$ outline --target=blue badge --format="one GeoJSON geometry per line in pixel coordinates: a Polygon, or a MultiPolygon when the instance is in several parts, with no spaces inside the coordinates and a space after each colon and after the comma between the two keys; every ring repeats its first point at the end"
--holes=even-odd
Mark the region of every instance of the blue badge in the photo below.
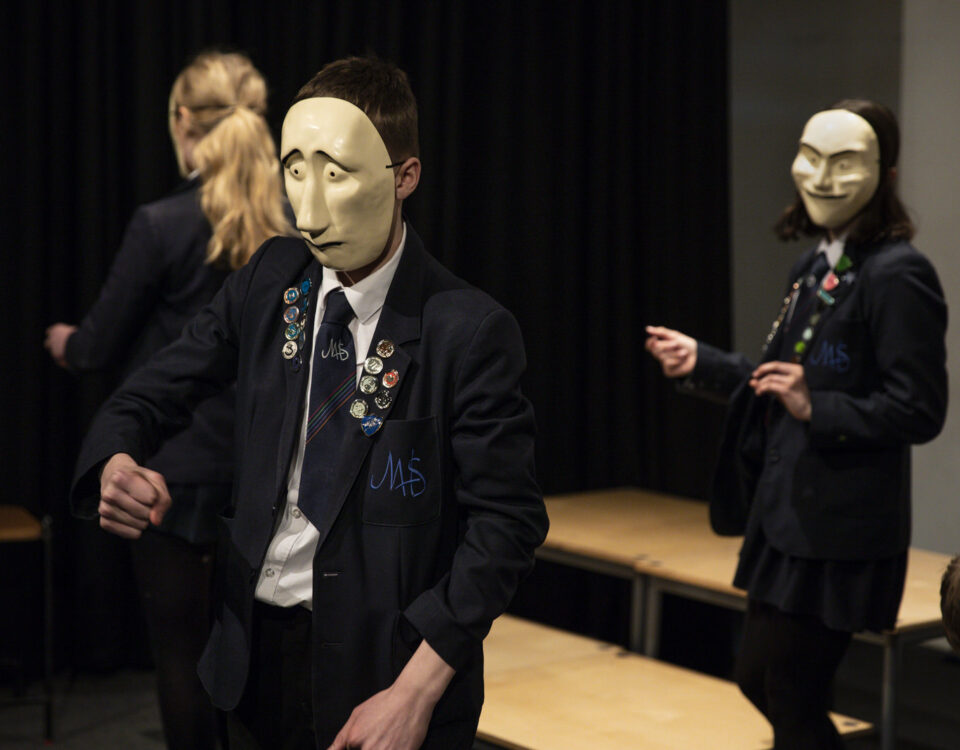
{"type": "Polygon", "coordinates": [[[299,299],[300,293],[295,287],[291,287],[286,290],[283,295],[284,302],[288,304],[293,304],[299,299]]]}
{"type": "Polygon", "coordinates": [[[307,295],[311,288],[311,282],[309,278],[307,278],[301,283],[300,290],[303,295],[307,295]]]}
{"type": "Polygon", "coordinates": [[[375,434],[381,427],[383,423],[383,419],[381,417],[374,415],[365,416],[361,421],[361,428],[364,434],[369,437],[375,434]]]}

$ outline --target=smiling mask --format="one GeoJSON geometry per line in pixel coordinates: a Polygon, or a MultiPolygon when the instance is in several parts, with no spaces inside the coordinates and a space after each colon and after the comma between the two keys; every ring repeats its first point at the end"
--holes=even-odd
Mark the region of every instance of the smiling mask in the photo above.
{"type": "Polygon", "coordinates": [[[792,166],[792,175],[807,212],[814,224],[827,229],[841,229],[850,222],[871,199],[878,186],[880,174],[880,156],[876,134],[865,119],[847,110],[835,109],[816,113],[807,123],[801,136],[799,150],[792,166]]]}
{"type": "Polygon", "coordinates": [[[391,161],[386,146],[373,123],[362,110],[345,100],[328,97],[315,97],[296,102],[288,111],[282,127],[281,150],[286,191],[295,215],[297,228],[313,255],[325,266],[338,271],[351,271],[370,264],[384,252],[391,232],[395,201],[394,172],[388,167],[391,161]]]}

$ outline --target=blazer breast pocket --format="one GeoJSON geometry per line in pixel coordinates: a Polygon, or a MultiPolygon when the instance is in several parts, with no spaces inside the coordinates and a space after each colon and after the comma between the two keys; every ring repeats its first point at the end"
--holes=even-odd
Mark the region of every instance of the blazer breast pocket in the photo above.
{"type": "Polygon", "coordinates": [[[442,492],[438,425],[435,416],[412,420],[386,420],[371,452],[363,494],[362,521],[368,524],[391,526],[410,526],[428,523],[438,517],[442,492]]]}
{"type": "Polygon", "coordinates": [[[804,361],[804,373],[806,382],[811,389],[825,388],[838,389],[856,389],[864,384],[864,379],[872,369],[873,353],[870,349],[865,323],[860,320],[848,319],[840,321],[830,321],[816,338],[804,361]]]}

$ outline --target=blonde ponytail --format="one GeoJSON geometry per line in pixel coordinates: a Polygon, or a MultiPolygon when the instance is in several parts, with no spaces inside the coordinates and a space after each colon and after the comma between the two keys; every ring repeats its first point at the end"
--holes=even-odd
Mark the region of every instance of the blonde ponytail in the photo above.
{"type": "MultiPolygon", "coordinates": [[[[280,168],[275,145],[263,116],[266,109],[266,84],[247,57],[236,53],[203,53],[177,77],[171,92],[171,131],[177,107],[184,106],[190,111],[192,128],[200,138],[191,155],[201,175],[201,207],[213,229],[207,248],[206,263],[236,269],[245,264],[262,242],[272,236],[294,234],[284,214],[280,178],[280,168]]],[[[178,160],[183,170],[183,158],[177,149],[178,160]]]]}

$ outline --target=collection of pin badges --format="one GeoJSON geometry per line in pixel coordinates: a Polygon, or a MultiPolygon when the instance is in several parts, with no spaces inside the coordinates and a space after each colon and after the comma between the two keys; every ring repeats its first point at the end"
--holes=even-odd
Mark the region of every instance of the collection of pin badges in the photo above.
{"type": "Polygon", "coordinates": [[[311,279],[307,278],[302,281],[300,285],[288,288],[283,294],[283,301],[287,306],[283,312],[283,320],[285,324],[284,333],[285,342],[282,347],[282,354],[284,359],[291,360],[294,372],[300,371],[302,364],[302,351],[305,341],[305,326],[307,313],[310,303],[309,294],[312,287],[311,279]]]}
{"type": "MultiPolygon", "coordinates": [[[[825,275],[816,293],[817,307],[809,317],[798,341],[794,345],[794,350],[791,359],[794,364],[801,362],[821,320],[824,309],[836,303],[835,297],[831,294],[842,281],[852,283],[854,276],[851,270],[853,263],[849,256],[843,254],[834,268],[825,275]],[[842,274],[842,278],[837,274],[842,274]]],[[[816,282],[815,277],[810,276],[805,280],[801,277],[794,282],[790,291],[784,299],[782,307],[767,336],[762,350],[764,354],[783,322],[791,305],[801,285],[804,281],[811,287],[816,282]]]]}
{"type": "MultiPolygon", "coordinates": [[[[310,304],[309,295],[312,285],[310,279],[305,279],[300,285],[288,288],[283,294],[283,301],[287,305],[283,313],[285,343],[282,347],[282,356],[287,360],[291,360],[295,373],[302,367],[302,352],[305,341],[306,314],[310,304]]],[[[400,378],[397,369],[384,370],[384,362],[394,354],[395,347],[392,341],[384,339],[377,343],[375,356],[367,357],[363,365],[363,372],[357,390],[364,396],[370,396],[375,408],[381,411],[387,410],[393,403],[392,389],[398,385],[400,378]]],[[[349,406],[350,415],[359,420],[362,431],[368,436],[375,434],[383,424],[383,416],[374,413],[366,398],[358,396],[349,406]]]]}
{"type": "Polygon", "coordinates": [[[366,397],[372,397],[373,406],[377,409],[383,411],[389,408],[393,402],[392,390],[399,382],[399,372],[394,369],[385,370],[385,361],[395,353],[395,347],[392,341],[384,339],[379,341],[376,346],[376,354],[366,358],[363,365],[363,374],[360,379],[358,390],[364,396],[359,396],[350,404],[350,414],[360,420],[361,430],[368,436],[375,434],[383,424],[383,417],[373,412],[366,397]]]}

